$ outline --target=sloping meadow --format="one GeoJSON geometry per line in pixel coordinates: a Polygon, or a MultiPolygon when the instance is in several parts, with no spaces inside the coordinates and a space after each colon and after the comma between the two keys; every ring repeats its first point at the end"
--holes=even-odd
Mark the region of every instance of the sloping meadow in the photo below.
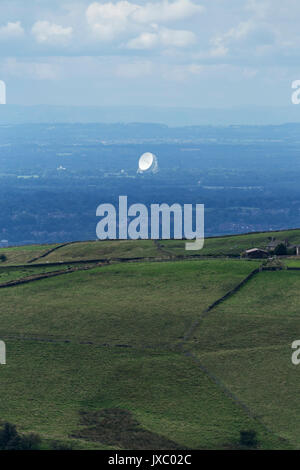
{"type": "Polygon", "coordinates": [[[210,304],[230,290],[249,274],[256,262],[211,260],[161,263],[122,264],[68,274],[2,290],[0,311],[1,319],[0,337],[7,342],[7,365],[1,368],[1,388],[4,398],[0,404],[0,418],[17,424],[21,431],[39,433],[46,442],[53,440],[67,441],[77,448],[150,448],[154,445],[158,448],[239,448],[239,432],[244,429],[256,429],[262,448],[278,448],[286,446],[250,416],[188,358],[178,348],[191,325],[210,304]]]}
{"type": "Polygon", "coordinates": [[[291,359],[293,351],[291,346],[294,341],[300,339],[300,312],[299,271],[282,271],[274,272],[262,272],[255,276],[237,293],[211,311],[199,324],[187,347],[204,367],[241,401],[273,432],[297,448],[300,446],[300,405],[299,401],[300,381],[300,366],[293,365],[291,359]]]}

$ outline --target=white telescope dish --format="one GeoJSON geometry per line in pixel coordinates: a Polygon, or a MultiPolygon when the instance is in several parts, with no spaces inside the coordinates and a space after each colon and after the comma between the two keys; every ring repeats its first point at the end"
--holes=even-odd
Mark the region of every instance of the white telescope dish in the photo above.
{"type": "Polygon", "coordinates": [[[138,173],[142,173],[149,172],[154,173],[158,171],[158,167],[157,158],[153,153],[147,152],[140,157],[138,167],[138,173]]]}

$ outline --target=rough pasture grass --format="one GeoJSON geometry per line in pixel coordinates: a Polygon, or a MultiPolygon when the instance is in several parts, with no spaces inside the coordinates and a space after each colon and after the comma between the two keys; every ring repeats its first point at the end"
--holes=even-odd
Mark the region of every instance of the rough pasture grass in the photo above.
{"type": "Polygon", "coordinates": [[[29,245],[18,247],[0,248],[0,255],[5,255],[7,259],[4,262],[0,260],[0,266],[13,265],[20,265],[26,263],[33,258],[41,255],[49,250],[53,248],[58,245],[52,244],[54,245],[29,245]]]}
{"type": "Polygon", "coordinates": [[[199,325],[189,346],[205,366],[258,415],[273,431],[296,447],[300,447],[300,405],[298,392],[300,381],[299,369],[291,363],[291,343],[300,337],[300,294],[299,287],[300,277],[298,272],[286,271],[278,272],[262,272],[255,277],[234,296],[214,309],[199,325]]]}
{"type": "MultiPolygon", "coordinates": [[[[21,432],[38,432],[45,441],[58,440],[71,440],[77,448],[109,448],[110,446],[102,442],[89,442],[85,439],[71,439],[72,434],[83,433],[85,426],[81,424],[80,411],[97,412],[113,408],[130,411],[143,428],[174,442],[180,447],[204,449],[211,448],[238,448],[239,433],[241,429],[255,429],[258,433],[262,448],[281,447],[280,442],[273,436],[267,433],[238,407],[189,360],[179,353],[129,350],[75,344],[16,341],[7,341],[8,357],[7,366],[1,368],[0,384],[3,398],[0,402],[0,419],[16,423],[21,432]]],[[[120,428],[120,434],[129,430],[120,428]]],[[[134,442],[130,448],[135,449],[134,442]]]]}
{"type": "Polygon", "coordinates": [[[160,243],[168,250],[178,255],[195,254],[206,256],[238,256],[247,249],[254,248],[260,248],[265,249],[269,241],[269,237],[274,237],[279,240],[283,240],[288,239],[290,244],[300,244],[300,230],[290,230],[292,231],[274,232],[268,232],[256,234],[251,234],[235,236],[228,236],[216,238],[205,238],[204,248],[200,251],[185,251],[185,242],[180,240],[165,240],[160,243]]]}
{"type": "Polygon", "coordinates": [[[66,270],[69,266],[65,264],[61,266],[37,266],[31,267],[30,265],[22,267],[15,268],[11,267],[0,267],[0,284],[5,283],[10,281],[33,276],[43,273],[55,271],[60,270],[66,270]]]}
{"type": "Polygon", "coordinates": [[[28,335],[36,337],[56,337],[91,341],[99,343],[120,344],[137,347],[174,348],[191,324],[203,310],[237,284],[256,266],[254,262],[210,260],[208,261],[196,261],[116,265],[68,274],[56,278],[46,279],[32,283],[2,290],[1,294],[0,315],[1,319],[0,335],[6,333],[28,335]]]}
{"type": "Polygon", "coordinates": [[[140,240],[136,241],[130,240],[117,240],[113,241],[107,241],[81,242],[67,245],[57,250],[40,260],[40,262],[51,262],[72,261],[90,259],[128,258],[136,258],[147,257],[151,258],[156,257],[165,257],[167,256],[160,252],[152,240],[140,240]]]}

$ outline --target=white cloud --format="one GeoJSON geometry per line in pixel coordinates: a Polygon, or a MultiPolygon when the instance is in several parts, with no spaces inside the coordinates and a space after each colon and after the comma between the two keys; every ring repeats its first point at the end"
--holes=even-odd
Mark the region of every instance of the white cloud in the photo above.
{"type": "Polygon", "coordinates": [[[224,44],[218,43],[210,50],[210,56],[215,58],[219,58],[224,57],[228,54],[229,50],[224,44]]]}
{"type": "Polygon", "coordinates": [[[196,35],[190,31],[183,30],[179,30],[163,29],[159,34],[160,36],[162,45],[166,46],[181,47],[185,47],[194,44],[196,41],[196,35]]]}
{"type": "Polygon", "coordinates": [[[8,22],[5,26],[1,26],[0,29],[0,38],[9,38],[7,39],[16,38],[21,36],[24,34],[24,30],[22,26],[20,21],[15,21],[17,22],[8,22]]]}
{"type": "Polygon", "coordinates": [[[126,1],[120,1],[115,4],[111,3],[93,3],[87,8],[86,15],[87,21],[94,35],[101,40],[106,41],[110,41],[128,29],[129,16],[139,7],[126,1]]]}
{"type": "Polygon", "coordinates": [[[146,78],[150,78],[157,80],[163,80],[176,82],[180,82],[203,74],[204,73],[208,73],[210,67],[192,63],[192,64],[179,65],[173,64],[168,64],[155,61],[139,61],[127,62],[125,61],[117,66],[116,68],[111,71],[112,75],[126,79],[146,78]]]}
{"type": "Polygon", "coordinates": [[[153,33],[143,33],[137,37],[132,39],[126,44],[129,49],[150,49],[161,46],[166,47],[186,47],[195,43],[196,42],[196,38],[195,34],[189,31],[181,30],[173,30],[165,28],[157,32],[153,33]]]}
{"type": "Polygon", "coordinates": [[[161,0],[155,3],[147,3],[143,6],[123,0],[114,3],[110,2],[102,3],[94,2],[86,9],[86,16],[87,22],[94,36],[103,41],[111,41],[123,34],[128,35],[139,32],[141,33],[140,44],[147,44],[152,42],[155,38],[146,32],[140,31],[141,27],[145,29],[145,25],[151,27],[151,23],[156,22],[160,24],[182,20],[193,16],[203,12],[203,7],[190,0],[176,0],[172,2],[168,0],[161,0]]]}
{"type": "Polygon", "coordinates": [[[127,47],[130,49],[151,49],[158,46],[159,42],[159,37],[157,33],[149,33],[145,32],[147,33],[143,33],[137,37],[132,39],[127,43],[127,47]]]}
{"type": "Polygon", "coordinates": [[[28,78],[36,80],[57,80],[60,76],[60,72],[58,64],[53,64],[46,62],[19,61],[14,58],[7,58],[2,64],[1,69],[1,73],[10,76],[21,78],[21,79],[28,78]]]}
{"type": "Polygon", "coordinates": [[[152,21],[163,22],[169,22],[181,20],[188,18],[203,12],[204,11],[204,7],[195,3],[190,0],[178,0],[171,2],[167,0],[164,0],[159,2],[153,3],[146,3],[146,5],[135,10],[133,16],[135,21],[143,23],[148,23],[152,21]]]}
{"type": "Polygon", "coordinates": [[[37,21],[33,26],[31,31],[33,35],[38,43],[55,44],[65,44],[69,42],[72,36],[73,31],[73,27],[64,27],[60,25],[48,22],[49,21],[37,21]]]}
{"type": "Polygon", "coordinates": [[[265,23],[250,18],[249,20],[240,22],[237,26],[231,28],[225,33],[217,36],[211,40],[212,49],[210,51],[210,57],[223,57],[232,52],[236,55],[244,54],[247,50],[251,55],[256,53],[262,55],[262,51],[266,52],[271,50],[276,41],[276,33],[273,27],[265,23]]]}

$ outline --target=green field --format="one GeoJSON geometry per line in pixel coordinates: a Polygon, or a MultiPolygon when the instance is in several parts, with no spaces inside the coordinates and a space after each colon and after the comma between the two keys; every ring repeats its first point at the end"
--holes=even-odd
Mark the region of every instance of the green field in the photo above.
{"type": "MultiPolygon", "coordinates": [[[[290,231],[271,232],[263,233],[256,233],[244,235],[230,236],[211,238],[206,239],[203,249],[200,251],[191,251],[190,254],[198,254],[202,256],[239,256],[245,250],[253,248],[260,248],[265,249],[269,242],[269,238],[272,237],[283,241],[288,240],[290,244],[300,244],[300,230],[292,230],[290,231]]],[[[166,240],[161,243],[164,248],[178,255],[184,255],[188,252],[185,251],[185,242],[180,240],[176,241],[170,240],[166,240]]]]}
{"type": "Polygon", "coordinates": [[[31,266],[31,265],[19,267],[15,267],[11,266],[8,268],[0,267],[0,285],[11,281],[24,279],[33,278],[41,274],[54,272],[60,270],[64,271],[71,268],[73,265],[64,264],[61,266],[31,266]]]}
{"type": "Polygon", "coordinates": [[[194,261],[159,263],[125,264],[100,267],[87,271],[81,271],[54,278],[39,281],[2,290],[0,310],[1,321],[0,336],[8,332],[35,335],[39,337],[57,337],[100,342],[112,344],[119,343],[137,347],[174,348],[186,330],[204,308],[233,287],[254,268],[254,263],[239,261],[212,261],[194,261]]]}
{"type": "Polygon", "coordinates": [[[181,256],[188,257],[198,256],[209,257],[239,257],[244,250],[252,248],[260,248],[265,249],[271,237],[284,241],[288,240],[289,244],[300,244],[300,229],[295,230],[275,232],[257,233],[242,235],[211,238],[205,240],[204,248],[200,251],[195,250],[185,251],[185,241],[181,240],[162,240],[156,243],[152,240],[128,240],[75,242],[61,246],[56,244],[43,246],[37,245],[18,247],[0,248],[0,255],[4,253],[8,259],[4,262],[0,261],[0,265],[19,265],[33,261],[34,264],[47,263],[56,263],[73,262],[85,260],[96,260],[106,259],[111,260],[128,258],[167,259],[171,257],[181,256]]]}
{"type": "Polygon", "coordinates": [[[58,245],[49,245],[45,246],[39,245],[29,245],[27,246],[3,248],[0,249],[0,255],[5,255],[7,259],[3,262],[2,260],[0,266],[5,265],[20,265],[28,262],[32,259],[36,257],[40,256],[48,251],[58,245]]]}
{"type": "Polygon", "coordinates": [[[275,434],[287,440],[296,447],[300,448],[300,423],[299,419],[300,407],[298,391],[300,382],[299,371],[291,362],[291,342],[299,337],[300,313],[299,309],[300,299],[299,285],[300,273],[291,271],[279,271],[277,272],[262,272],[255,277],[234,296],[218,306],[205,318],[199,324],[189,345],[194,354],[205,367],[216,376],[252,410],[275,434]]]}
{"type": "MultiPolygon", "coordinates": [[[[299,337],[300,271],[260,271],[240,289],[202,317],[204,311],[214,302],[233,289],[255,269],[261,265],[260,261],[233,260],[221,258],[220,238],[206,242],[216,255],[192,260],[168,259],[170,250],[180,255],[180,243],[176,241],[160,242],[161,247],[151,241],[121,242],[93,242],[75,243],[59,248],[33,264],[27,262],[49,251],[54,246],[36,247],[32,250],[22,247],[3,250],[8,259],[0,268],[0,284],[13,280],[30,278],[31,282],[1,289],[0,320],[0,339],[7,343],[7,365],[0,365],[0,381],[2,393],[0,404],[0,420],[15,423],[21,433],[35,432],[42,436],[42,448],[50,448],[52,440],[80,449],[232,449],[245,448],[239,444],[240,430],[256,430],[259,449],[300,449],[299,405],[297,401],[300,382],[299,369],[291,364],[291,343],[299,337]],[[47,279],[35,280],[38,274],[71,268],[70,262],[102,258],[145,258],[138,262],[116,262],[103,266],[79,264],[78,270],[47,279]]],[[[249,244],[249,235],[232,238],[235,244],[240,240],[239,253],[249,244]]],[[[285,263],[294,266],[297,260],[289,259],[285,263]]],[[[259,234],[266,241],[269,234],[259,234]]],[[[296,236],[296,232],[291,231],[289,237],[296,236]]]]}
{"type": "Polygon", "coordinates": [[[40,262],[52,262],[71,261],[97,259],[122,258],[136,258],[147,257],[151,258],[158,257],[166,257],[165,253],[160,253],[152,240],[142,240],[136,241],[126,240],[108,241],[102,242],[98,241],[94,242],[80,242],[67,245],[51,253],[46,257],[40,260],[40,262]]]}

